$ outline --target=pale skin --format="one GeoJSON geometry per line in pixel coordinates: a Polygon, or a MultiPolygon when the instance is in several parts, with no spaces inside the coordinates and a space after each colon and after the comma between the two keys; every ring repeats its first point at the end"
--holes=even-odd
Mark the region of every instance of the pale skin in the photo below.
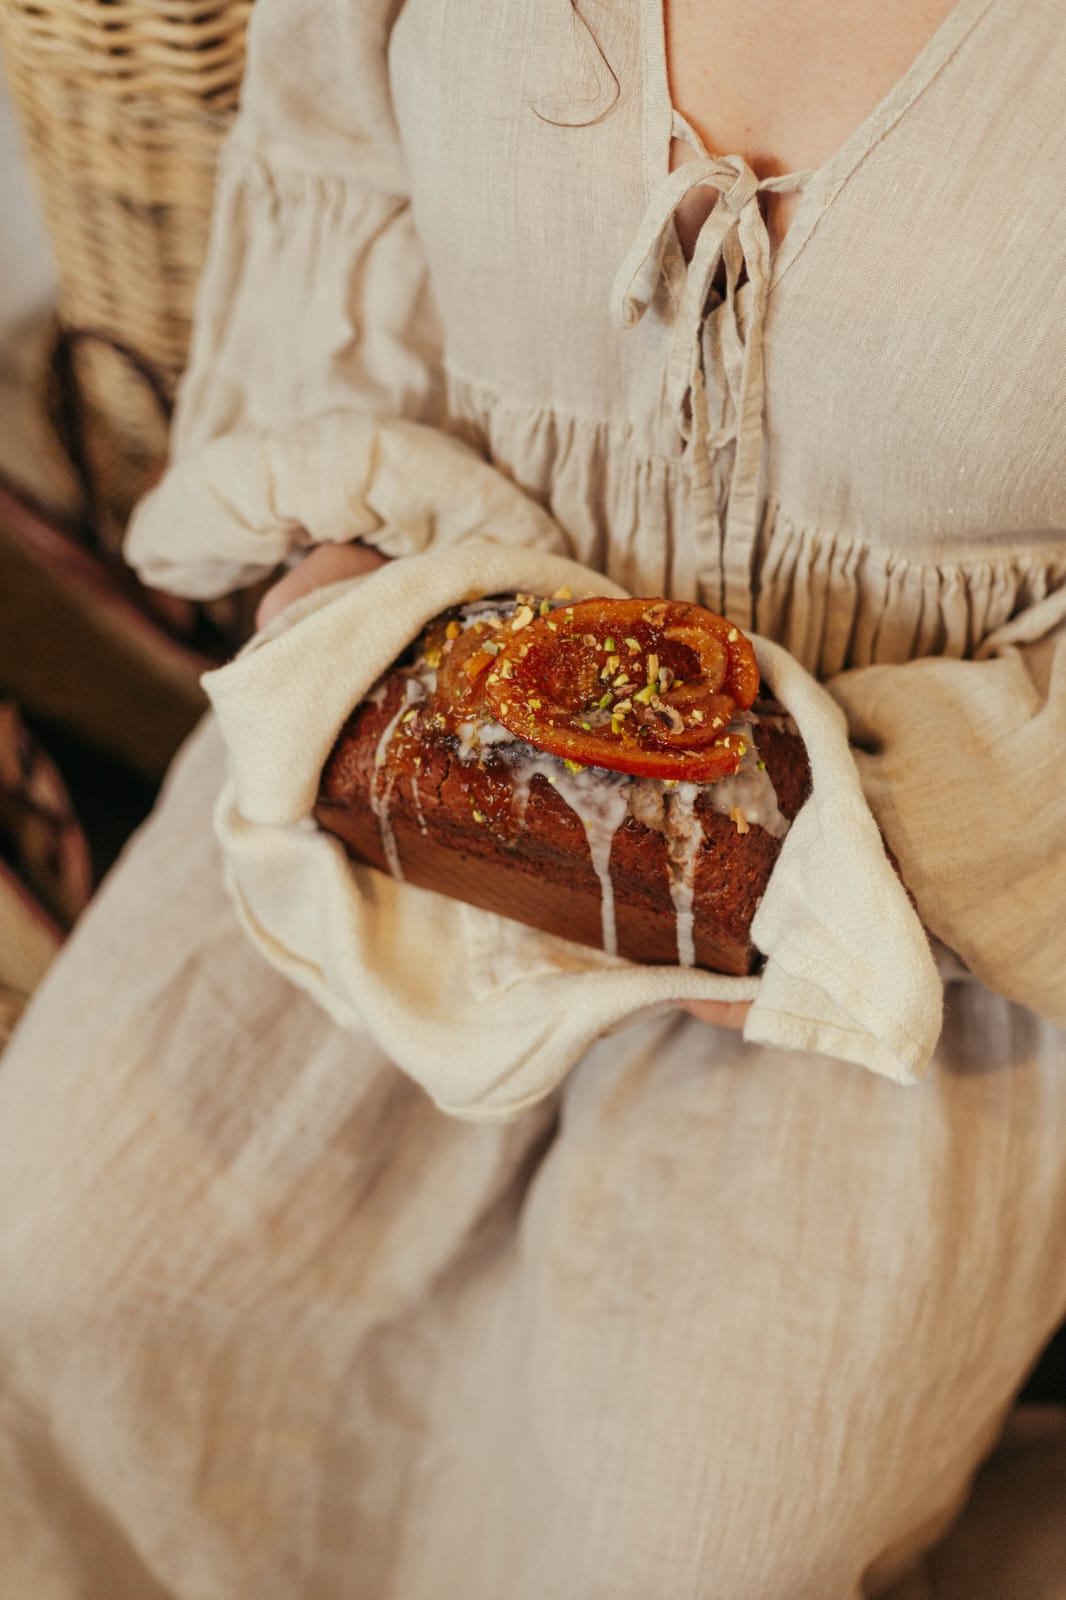
{"type": "MultiPolygon", "coordinates": [[[[742,155],[759,178],[819,167],[833,155],[898,81],[956,4],[952,0],[768,0],[664,0],[668,74],[673,102],[712,153],[742,155]]],[[[256,617],[260,628],[292,601],[316,588],[379,568],[385,559],[366,547],[352,544],[318,546],[265,594],[256,617]]],[[[704,187],[691,191],[676,212],[676,226],[683,249],[690,255],[700,229],[716,198],[715,190],[704,187]]],[[[692,1002],[684,1008],[704,1022],[741,1030],[749,1008],[746,1003],[692,1002]]],[[[790,194],[765,196],[765,216],[773,248],[781,243],[800,197],[790,194]]],[[[675,141],[670,164],[676,168],[695,154],[688,145],[675,141]]]]}

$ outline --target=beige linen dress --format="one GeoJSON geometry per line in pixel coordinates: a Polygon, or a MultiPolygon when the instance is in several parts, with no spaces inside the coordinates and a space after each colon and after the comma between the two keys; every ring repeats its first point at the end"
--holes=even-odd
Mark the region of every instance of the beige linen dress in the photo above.
{"type": "MultiPolygon", "coordinates": [[[[705,153],[674,174],[660,0],[574,7],[566,0],[258,0],[243,118],[229,144],[176,447],[181,471],[234,430],[280,441],[304,419],[350,409],[413,418],[462,436],[550,513],[575,557],[636,592],[693,595],[784,645],[824,683],[850,719],[864,789],[930,928],[948,952],[944,1031],[926,1079],[909,1089],[828,1057],[756,1046],[676,1012],[643,1019],[598,1041],[556,1094],[502,1124],[446,1118],[366,1034],[343,1031],[246,944],[224,892],[210,818],[224,768],[217,726],[207,721],[176,762],[160,806],[90,909],[17,1032],[0,1069],[0,1596],[126,1600],[444,1600],[840,1600],[887,1591],[952,1519],[1032,1360],[1066,1310],[1066,798],[1066,489],[1063,382],[1066,32],[1057,0],[962,0],[891,94],[826,165],[805,176],[794,222],[771,260],[753,173],[740,158],[705,153]],[[687,266],[671,218],[693,180],[721,193],[687,266]]],[[[209,530],[175,523],[168,559],[175,588],[216,593],[257,566],[211,556],[209,530]]],[[[1013,1592],[990,1559],[977,1600],[1013,1592]]],[[[948,1578],[906,1592],[962,1599],[948,1578]]]]}

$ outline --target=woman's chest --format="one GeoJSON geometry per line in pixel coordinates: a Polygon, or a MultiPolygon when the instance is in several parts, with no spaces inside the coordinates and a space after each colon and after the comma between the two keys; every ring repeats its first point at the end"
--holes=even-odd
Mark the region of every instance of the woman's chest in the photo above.
{"type": "MultiPolygon", "coordinates": [[[[769,488],[831,527],[843,522],[874,537],[890,526],[972,537],[1062,511],[1061,451],[1050,431],[1062,424],[1057,329],[1065,316],[1061,246],[1054,218],[1066,145],[1060,106],[1066,47],[1053,0],[1025,0],[1030,27],[1021,29],[1019,0],[963,0],[933,51],[916,40],[925,62],[839,145],[839,124],[822,128],[835,150],[818,169],[772,276],[764,336],[769,488]]],[[[664,367],[677,327],[684,263],[671,259],[672,218],[666,210],[650,233],[649,273],[663,269],[647,315],[627,328],[612,313],[612,284],[655,212],[670,166],[674,104],[659,0],[613,0],[610,6],[567,0],[408,0],[392,42],[392,83],[419,230],[444,325],[447,364],[515,418],[527,418],[538,449],[550,453],[563,416],[625,437],[629,451],[681,454],[683,443],[663,417],[664,367]]],[[[786,147],[783,134],[775,147],[783,163],[817,160],[814,147],[786,147]]],[[[852,99],[849,117],[869,109],[852,99]]]]}
{"type": "MultiPolygon", "coordinates": [[[[667,71],[672,101],[712,153],[742,155],[760,178],[822,167],[898,83],[957,3],[949,0],[853,0],[845,9],[833,0],[662,0],[667,71]]],[[[678,231],[687,254],[715,198],[705,187],[686,196],[677,212],[678,231]]],[[[766,196],[767,219],[774,245],[780,242],[798,205],[798,195],[766,196]]],[[[693,152],[682,144],[672,155],[676,166],[693,152]]]]}

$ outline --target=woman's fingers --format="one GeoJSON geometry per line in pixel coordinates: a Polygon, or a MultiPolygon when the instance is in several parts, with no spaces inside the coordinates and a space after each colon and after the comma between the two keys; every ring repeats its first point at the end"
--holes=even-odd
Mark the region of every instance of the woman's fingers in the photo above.
{"type": "Polygon", "coordinates": [[[689,1002],[683,1004],[683,1008],[699,1019],[720,1026],[738,1030],[742,1030],[751,1002],[689,1002]]]}
{"type": "Polygon", "coordinates": [[[302,560],[264,594],[256,613],[256,628],[261,629],[283,609],[295,600],[321,587],[374,570],[385,563],[386,558],[366,546],[356,543],[344,544],[325,544],[314,547],[302,560]]]}

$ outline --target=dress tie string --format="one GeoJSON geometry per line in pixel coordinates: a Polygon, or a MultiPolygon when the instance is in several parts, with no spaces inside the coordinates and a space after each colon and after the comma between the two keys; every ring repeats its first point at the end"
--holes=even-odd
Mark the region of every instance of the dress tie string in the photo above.
{"type": "Polygon", "coordinates": [[[692,189],[710,185],[719,195],[699,234],[669,338],[663,377],[663,405],[690,444],[695,533],[718,519],[710,457],[730,441],[736,441],[721,554],[721,608],[741,625],[751,625],[751,566],[755,544],[762,445],[764,384],[762,338],[771,268],[769,235],[757,199],[761,192],[795,192],[811,175],[805,171],[759,181],[743,157],[710,157],[684,120],[675,116],[674,136],[696,146],[700,154],[668,174],[653,191],[636,237],[616,277],[611,292],[611,313],[624,329],[639,324],[663,280],[666,245],[678,206],[692,189]],[[725,290],[717,321],[728,405],[720,426],[711,430],[703,370],[705,308],[720,261],[725,267],[725,290]],[[746,268],[748,283],[738,295],[739,279],[746,268]]]}

